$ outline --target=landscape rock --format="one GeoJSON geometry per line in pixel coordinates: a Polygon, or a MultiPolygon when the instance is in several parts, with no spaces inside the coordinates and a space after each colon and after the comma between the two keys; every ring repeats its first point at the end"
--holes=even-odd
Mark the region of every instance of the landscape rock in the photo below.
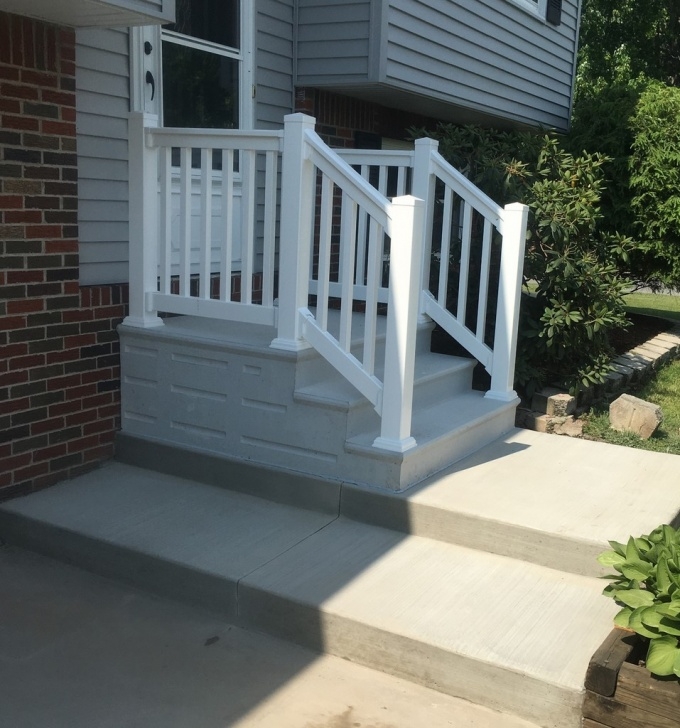
{"type": "Polygon", "coordinates": [[[628,394],[623,394],[610,404],[609,410],[610,424],[612,429],[622,432],[631,432],[644,439],[648,439],[657,429],[663,420],[663,413],[659,406],[628,394]]]}
{"type": "Polygon", "coordinates": [[[545,388],[539,392],[535,393],[532,399],[532,409],[536,411],[544,413],[550,416],[567,416],[573,413],[576,408],[576,401],[574,397],[556,388],[545,388]]]}
{"type": "Polygon", "coordinates": [[[583,420],[574,418],[573,416],[565,418],[564,422],[555,425],[554,430],[554,434],[564,435],[572,437],[582,437],[584,424],[583,420]]]}

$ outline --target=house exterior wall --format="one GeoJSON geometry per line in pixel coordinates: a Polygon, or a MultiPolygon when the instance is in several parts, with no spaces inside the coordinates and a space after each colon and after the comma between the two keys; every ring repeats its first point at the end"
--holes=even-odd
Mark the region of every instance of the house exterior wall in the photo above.
{"type": "Polygon", "coordinates": [[[570,115],[574,61],[577,48],[579,0],[564,0],[561,24],[556,27],[510,0],[346,0],[336,4],[317,0],[300,0],[297,45],[297,85],[334,90],[397,108],[419,108],[422,112],[445,120],[489,123],[497,118],[514,123],[567,129],[570,115]]]}
{"type": "Polygon", "coordinates": [[[125,313],[126,287],[81,287],[78,281],[79,264],[77,215],[78,199],[75,93],[75,36],[72,30],[0,12],[0,292],[0,499],[25,493],[81,472],[113,454],[113,436],[119,424],[119,371],[116,326],[125,313]]]}
{"type": "Polygon", "coordinates": [[[456,0],[453,12],[449,9],[452,3],[439,0],[391,0],[387,19],[384,82],[414,92],[423,87],[428,89],[428,94],[491,114],[533,125],[540,124],[561,129],[568,127],[570,113],[573,69],[577,38],[577,3],[573,0],[563,1],[562,22],[557,28],[521,9],[508,0],[456,0]]]}
{"type": "Polygon", "coordinates": [[[297,84],[304,86],[315,86],[340,83],[344,85],[378,80],[376,64],[371,62],[371,49],[380,43],[380,28],[372,14],[375,10],[373,0],[345,0],[334,4],[323,0],[299,0],[297,45],[297,84]]]}
{"type": "Polygon", "coordinates": [[[293,110],[294,40],[294,0],[259,0],[256,2],[255,27],[255,127],[263,129],[281,128],[284,116],[293,110]]]}
{"type": "Polygon", "coordinates": [[[126,281],[128,274],[128,140],[127,119],[130,108],[129,58],[129,32],[125,29],[83,29],[76,32],[76,96],[78,147],[78,168],[80,183],[79,225],[80,237],[80,282],[87,285],[126,281]]]}

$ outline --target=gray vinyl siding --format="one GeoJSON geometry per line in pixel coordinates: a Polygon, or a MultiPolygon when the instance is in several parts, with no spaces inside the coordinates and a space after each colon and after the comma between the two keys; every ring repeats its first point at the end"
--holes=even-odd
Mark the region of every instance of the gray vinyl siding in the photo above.
{"type": "Polygon", "coordinates": [[[80,278],[82,285],[110,283],[124,281],[128,279],[128,162],[127,119],[130,106],[129,89],[129,43],[127,30],[109,29],[77,30],[76,64],[79,200],[80,278]]]}
{"type": "Polygon", "coordinates": [[[569,120],[578,24],[578,0],[564,0],[561,26],[551,26],[535,13],[509,0],[299,0],[297,85],[341,90],[367,98],[372,94],[384,104],[404,108],[405,104],[418,105],[413,95],[427,99],[429,109],[446,110],[448,105],[511,121],[566,129],[569,120]]]}
{"type": "Polygon", "coordinates": [[[369,59],[371,51],[371,0],[347,0],[341,3],[334,0],[299,0],[297,50],[297,73],[299,85],[314,86],[322,85],[330,81],[344,84],[359,83],[369,80],[371,73],[369,59]]]}
{"type": "Polygon", "coordinates": [[[293,106],[294,4],[293,0],[257,0],[255,23],[255,83],[256,87],[255,106],[255,127],[265,129],[278,128],[282,126],[284,116],[292,112],[293,106]]]}
{"type": "Polygon", "coordinates": [[[417,92],[427,89],[428,94],[443,99],[449,98],[461,105],[522,122],[566,128],[570,107],[574,56],[576,45],[576,8],[574,2],[564,1],[562,24],[556,28],[507,0],[458,0],[454,3],[437,0],[391,0],[387,21],[387,41],[384,80],[389,85],[417,92]]]}

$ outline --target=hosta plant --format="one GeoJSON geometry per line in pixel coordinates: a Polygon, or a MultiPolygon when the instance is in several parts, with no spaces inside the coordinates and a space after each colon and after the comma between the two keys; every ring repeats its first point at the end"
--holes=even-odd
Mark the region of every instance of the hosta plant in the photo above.
{"type": "Polygon", "coordinates": [[[605,577],[611,582],[604,590],[604,594],[614,599],[621,609],[614,619],[615,625],[631,630],[649,640],[646,664],[651,673],[660,676],[680,675],[680,531],[668,525],[661,525],[648,535],[637,538],[631,537],[625,545],[611,540],[612,549],[601,554],[598,559],[601,564],[613,567],[617,574],[605,577]]]}

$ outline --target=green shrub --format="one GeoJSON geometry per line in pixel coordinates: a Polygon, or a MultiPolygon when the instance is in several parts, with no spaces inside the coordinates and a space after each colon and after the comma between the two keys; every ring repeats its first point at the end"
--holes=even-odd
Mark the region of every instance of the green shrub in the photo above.
{"type": "Polygon", "coordinates": [[[680,287],[680,88],[667,86],[659,82],[651,82],[641,95],[630,124],[634,136],[631,147],[630,166],[631,208],[636,217],[637,230],[646,251],[642,262],[649,271],[648,275],[657,279],[663,284],[672,287],[680,287]]]}
{"type": "Polygon", "coordinates": [[[612,582],[604,589],[604,594],[614,599],[621,609],[614,619],[615,625],[632,630],[649,641],[646,663],[647,668],[654,674],[661,676],[680,675],[680,532],[669,525],[661,525],[648,535],[637,538],[631,537],[626,545],[611,540],[612,550],[604,552],[598,559],[601,564],[613,567],[617,574],[607,577],[612,582]]]}
{"type": "Polygon", "coordinates": [[[607,331],[627,325],[622,296],[628,283],[618,272],[632,245],[631,239],[598,231],[599,205],[604,184],[602,170],[605,158],[598,154],[572,155],[563,149],[555,135],[498,131],[442,124],[432,136],[439,139],[441,153],[473,182],[500,204],[517,201],[528,204],[530,212],[524,273],[526,291],[522,303],[516,374],[517,386],[529,396],[536,387],[550,382],[576,389],[602,380],[609,370],[610,352],[607,331]]]}

